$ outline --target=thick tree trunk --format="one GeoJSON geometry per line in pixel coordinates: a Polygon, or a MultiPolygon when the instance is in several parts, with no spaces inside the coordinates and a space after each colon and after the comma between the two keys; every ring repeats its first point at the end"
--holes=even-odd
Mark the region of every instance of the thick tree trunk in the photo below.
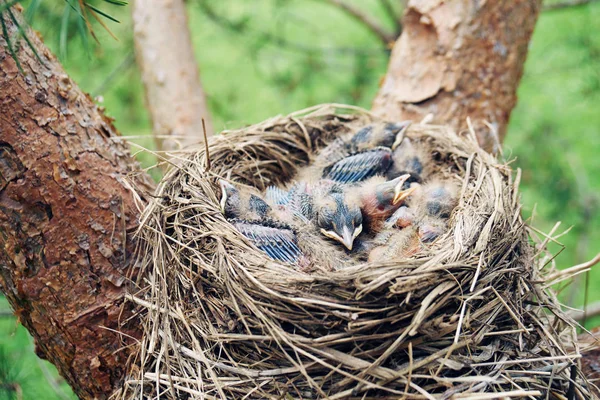
{"type": "MultiPolygon", "coordinates": [[[[132,255],[135,244],[131,236],[138,223],[138,211],[128,181],[144,189],[151,189],[148,177],[140,173],[137,164],[111,124],[89,97],[72,82],[34,32],[29,35],[44,62],[43,66],[26,45],[20,46],[17,53],[24,73],[19,71],[7,48],[6,37],[0,36],[0,286],[23,323],[35,339],[38,356],[52,361],[81,398],[105,398],[120,384],[128,355],[127,338],[115,333],[128,311],[121,309],[128,276],[132,271],[132,255]]],[[[17,30],[9,18],[4,19],[14,46],[17,30]]],[[[134,325],[124,331],[134,337],[137,333],[134,325]]]]}
{"type": "Polygon", "coordinates": [[[212,125],[203,89],[200,83],[198,69],[194,55],[185,7],[183,0],[135,0],[132,5],[132,11],[134,27],[134,38],[137,62],[141,72],[146,94],[146,101],[153,123],[153,130],[158,148],[162,150],[172,150],[186,145],[200,143],[203,139],[202,119],[204,117],[208,136],[213,133],[212,125]]]}
{"type": "Polygon", "coordinates": [[[488,150],[496,151],[504,136],[511,111],[516,103],[516,92],[527,53],[528,44],[541,6],[541,0],[484,1],[459,0],[410,0],[407,6],[403,22],[403,33],[394,47],[386,76],[373,104],[373,111],[391,120],[419,120],[432,112],[435,122],[453,125],[458,130],[465,129],[467,116],[472,119],[481,145],[488,150]],[[483,122],[488,121],[497,133],[497,138],[483,122]]]}

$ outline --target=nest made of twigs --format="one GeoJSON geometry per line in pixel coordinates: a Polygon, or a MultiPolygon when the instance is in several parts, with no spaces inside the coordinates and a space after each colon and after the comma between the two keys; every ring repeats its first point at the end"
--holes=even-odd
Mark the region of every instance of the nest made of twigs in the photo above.
{"type": "MultiPolygon", "coordinates": [[[[508,166],[481,150],[470,132],[460,135],[445,127],[413,124],[405,135],[431,148],[439,172],[462,182],[458,205],[452,215],[448,232],[412,258],[352,266],[327,273],[307,273],[269,259],[258,250],[225,219],[219,208],[220,191],[216,179],[223,177],[261,189],[293,179],[298,168],[308,165],[317,151],[339,135],[347,135],[377,118],[364,110],[327,104],[209,138],[210,171],[204,149],[179,154],[179,163],[162,179],[153,202],[145,210],[141,234],[147,245],[143,252],[144,279],[138,282],[139,291],[129,298],[142,309],[145,333],[124,392],[128,398],[289,399],[499,398],[503,397],[560,398],[569,390],[571,367],[580,354],[573,348],[575,330],[549,288],[550,280],[563,279],[562,275],[545,267],[544,243],[536,246],[529,241],[528,229],[521,217],[517,182],[508,166]]],[[[588,387],[580,380],[573,387],[579,396],[588,396],[588,387]]]]}

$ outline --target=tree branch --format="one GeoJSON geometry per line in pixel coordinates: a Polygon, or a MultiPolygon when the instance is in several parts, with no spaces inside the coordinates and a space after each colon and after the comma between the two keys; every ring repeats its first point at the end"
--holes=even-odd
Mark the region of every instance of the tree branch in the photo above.
{"type": "Polygon", "coordinates": [[[543,6],[542,11],[546,12],[547,11],[552,11],[559,10],[567,8],[576,7],[586,5],[600,0],[567,0],[560,2],[545,4],[543,6]]]}
{"type": "Polygon", "coordinates": [[[185,7],[183,0],[135,0],[132,5],[135,51],[145,90],[147,107],[153,123],[153,131],[158,150],[173,150],[183,146],[199,143],[203,140],[202,119],[204,118],[209,134],[214,133],[204,91],[200,82],[198,68],[194,54],[185,7]]]}
{"type": "Polygon", "coordinates": [[[372,31],[376,35],[377,35],[386,47],[397,38],[397,36],[383,28],[378,22],[365,13],[342,0],[322,0],[340,9],[372,31]]]}
{"type": "MultiPolygon", "coordinates": [[[[128,342],[118,332],[139,337],[140,331],[133,317],[131,325],[123,326],[119,321],[131,318],[131,305],[123,305],[130,276],[135,276],[134,253],[136,246],[135,231],[138,225],[139,208],[145,202],[132,189],[132,185],[144,192],[153,190],[149,176],[143,173],[109,119],[104,116],[89,96],[83,93],[69,78],[37,34],[29,31],[28,36],[43,61],[38,59],[30,48],[17,42],[21,73],[8,51],[6,37],[0,35],[0,232],[0,286],[19,319],[35,339],[37,354],[53,363],[81,399],[107,398],[120,384],[127,371],[124,367],[129,355],[128,342]]],[[[17,38],[18,29],[13,21],[5,19],[8,36],[17,38]]],[[[21,13],[14,9],[18,19],[21,13]]]]}

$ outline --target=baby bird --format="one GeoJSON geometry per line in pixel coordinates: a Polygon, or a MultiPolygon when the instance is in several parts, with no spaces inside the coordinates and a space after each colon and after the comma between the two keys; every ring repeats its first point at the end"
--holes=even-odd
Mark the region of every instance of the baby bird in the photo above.
{"type": "Polygon", "coordinates": [[[410,174],[409,183],[415,182],[419,183],[431,174],[430,166],[432,165],[431,155],[420,146],[416,145],[408,138],[404,138],[398,147],[395,148],[391,156],[392,160],[392,165],[387,171],[386,175],[389,180],[404,174],[410,174]]]}
{"type": "Polygon", "coordinates": [[[393,149],[394,143],[399,143],[402,139],[403,134],[406,129],[410,125],[411,121],[404,121],[393,123],[388,122],[382,123],[374,123],[366,126],[357,131],[350,141],[348,145],[350,153],[356,153],[375,148],[376,147],[386,147],[393,149]]]}
{"type": "Polygon", "coordinates": [[[363,216],[363,224],[367,232],[372,233],[376,233],[383,229],[385,222],[403,203],[412,193],[417,187],[409,187],[407,180],[411,177],[408,173],[392,180],[387,181],[384,177],[378,176],[371,178],[354,188],[347,189],[348,194],[357,196],[363,216]]]}
{"type": "Polygon", "coordinates": [[[296,264],[302,258],[302,252],[297,244],[297,238],[292,229],[278,222],[277,217],[270,206],[261,198],[248,190],[241,190],[228,182],[220,179],[219,183],[222,192],[220,202],[221,210],[227,219],[232,221],[234,227],[260,250],[274,260],[296,264]]]}
{"type": "Polygon", "coordinates": [[[302,223],[309,222],[316,226],[321,234],[342,244],[347,250],[352,250],[355,240],[362,231],[362,215],[359,205],[349,199],[341,185],[330,180],[320,180],[314,183],[300,182],[293,185],[289,191],[290,200],[287,206],[290,214],[294,215],[296,220],[302,223]]]}
{"type": "Polygon", "coordinates": [[[322,272],[331,272],[351,265],[356,262],[352,254],[346,251],[338,245],[331,241],[323,240],[322,234],[310,226],[305,227],[300,227],[297,231],[298,244],[303,254],[298,263],[301,270],[305,272],[310,272],[318,270],[322,272]]]}
{"type": "MultiPolygon", "coordinates": [[[[402,229],[414,224],[416,217],[412,209],[407,206],[403,205],[396,210],[388,219],[385,223],[384,228],[388,229],[394,227],[402,229]]],[[[417,187],[413,185],[414,188],[417,189],[417,187]]]]}
{"type": "Polygon", "coordinates": [[[350,252],[353,248],[355,239],[359,236],[363,229],[362,220],[362,214],[359,206],[353,202],[348,202],[343,192],[332,192],[325,195],[315,195],[313,208],[316,218],[317,225],[323,235],[340,243],[346,247],[350,252]]]}
{"type": "Polygon", "coordinates": [[[220,204],[221,210],[227,219],[237,219],[247,221],[261,221],[267,219],[272,211],[272,208],[257,194],[253,193],[248,189],[241,190],[232,184],[226,181],[221,179],[219,183],[221,190],[221,195],[220,204]]]}
{"type": "Polygon", "coordinates": [[[384,174],[391,164],[391,154],[395,144],[401,141],[405,130],[410,125],[410,121],[395,123],[376,123],[368,125],[360,129],[349,139],[337,138],[324,148],[318,154],[312,161],[310,166],[302,170],[298,178],[301,182],[321,178],[333,180],[337,182],[346,183],[358,182],[379,174],[384,174]]]}
{"type": "Polygon", "coordinates": [[[457,204],[457,198],[458,190],[455,184],[448,182],[433,181],[421,187],[418,193],[414,197],[415,211],[419,218],[418,227],[419,236],[422,242],[427,243],[432,242],[447,230],[447,221],[457,204]]]}
{"type": "Polygon", "coordinates": [[[401,258],[408,258],[413,256],[421,249],[421,245],[416,227],[410,226],[402,230],[386,230],[379,233],[373,241],[374,247],[369,251],[368,262],[383,262],[401,258]]]}
{"type": "Polygon", "coordinates": [[[457,203],[457,189],[455,184],[450,182],[434,181],[423,185],[413,184],[414,191],[408,200],[407,205],[399,207],[385,223],[381,232],[377,234],[373,241],[372,247],[367,249],[369,253],[368,261],[383,261],[400,257],[411,257],[421,250],[428,244],[433,242],[447,230],[447,221],[457,203]]]}

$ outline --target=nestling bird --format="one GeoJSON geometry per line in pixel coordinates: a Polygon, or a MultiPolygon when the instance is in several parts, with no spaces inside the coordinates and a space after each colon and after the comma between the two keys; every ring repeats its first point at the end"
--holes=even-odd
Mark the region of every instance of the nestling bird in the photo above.
{"type": "Polygon", "coordinates": [[[361,128],[349,139],[337,138],[323,149],[319,153],[312,161],[310,166],[301,171],[298,179],[302,181],[314,179],[315,177],[329,179],[339,182],[346,183],[357,182],[378,174],[383,174],[390,167],[390,158],[392,149],[401,141],[405,130],[410,125],[410,121],[394,123],[374,123],[361,128]]]}
{"type": "Polygon", "coordinates": [[[412,193],[417,187],[411,187],[406,183],[410,177],[409,173],[391,180],[387,181],[384,177],[378,176],[369,179],[354,187],[347,188],[348,197],[354,196],[358,197],[358,201],[363,215],[363,223],[365,230],[371,233],[375,233],[381,230],[384,226],[385,221],[395,212],[412,193]]]}
{"type": "Polygon", "coordinates": [[[381,232],[376,235],[370,248],[365,249],[369,252],[368,261],[384,261],[400,257],[409,257],[414,255],[428,244],[433,242],[447,230],[447,221],[457,203],[457,188],[453,182],[436,180],[422,185],[413,184],[414,190],[407,202],[406,206],[400,206],[385,223],[381,232]]]}
{"type": "Polygon", "coordinates": [[[353,255],[345,251],[344,249],[330,241],[324,240],[321,233],[309,225],[305,227],[298,227],[297,232],[298,244],[303,254],[298,263],[299,268],[305,272],[311,272],[317,269],[326,272],[342,269],[353,264],[356,260],[353,255]]]}
{"type": "Polygon", "coordinates": [[[321,234],[344,245],[348,250],[352,250],[354,241],[362,231],[362,214],[358,204],[349,200],[342,186],[334,181],[321,179],[313,183],[303,182],[295,183],[288,192],[289,200],[286,211],[301,223],[310,222],[316,226],[321,234]]]}
{"type": "Polygon", "coordinates": [[[383,262],[401,258],[408,258],[416,254],[421,249],[421,245],[416,226],[410,226],[405,229],[400,230],[390,229],[380,232],[373,241],[373,246],[368,255],[368,262],[383,262]]]}
{"type": "Polygon", "coordinates": [[[394,227],[399,228],[405,228],[415,223],[415,215],[411,208],[404,205],[396,210],[388,219],[385,223],[384,227],[389,229],[394,227]]]}
{"type": "Polygon", "coordinates": [[[303,253],[297,245],[297,237],[291,228],[280,223],[272,208],[258,195],[246,189],[239,189],[230,183],[220,179],[219,184],[222,190],[220,202],[221,210],[227,219],[231,220],[236,229],[253,243],[259,249],[275,260],[291,263],[298,263],[303,253]]]}
{"type": "Polygon", "coordinates": [[[222,179],[218,181],[221,188],[221,197],[220,202],[221,210],[227,219],[238,219],[248,221],[261,221],[266,219],[273,210],[257,193],[253,193],[250,189],[245,188],[241,190],[230,183],[222,179]]]}
{"type": "Polygon", "coordinates": [[[421,146],[413,144],[412,140],[408,138],[404,138],[400,145],[395,148],[392,154],[392,165],[387,171],[386,175],[388,179],[392,179],[398,176],[406,174],[410,174],[411,178],[407,181],[419,183],[428,178],[431,173],[431,166],[432,164],[431,155],[421,146]]]}
{"type": "Polygon", "coordinates": [[[401,142],[405,130],[410,125],[411,121],[404,121],[393,123],[389,122],[381,123],[374,123],[366,126],[358,130],[349,142],[348,147],[350,153],[356,153],[375,148],[376,147],[386,147],[393,149],[395,144],[401,142]]]}
{"type": "Polygon", "coordinates": [[[426,243],[433,241],[447,230],[447,221],[457,204],[457,194],[458,190],[455,184],[448,182],[433,181],[423,185],[415,195],[414,200],[419,218],[418,229],[421,240],[426,243]]]}

